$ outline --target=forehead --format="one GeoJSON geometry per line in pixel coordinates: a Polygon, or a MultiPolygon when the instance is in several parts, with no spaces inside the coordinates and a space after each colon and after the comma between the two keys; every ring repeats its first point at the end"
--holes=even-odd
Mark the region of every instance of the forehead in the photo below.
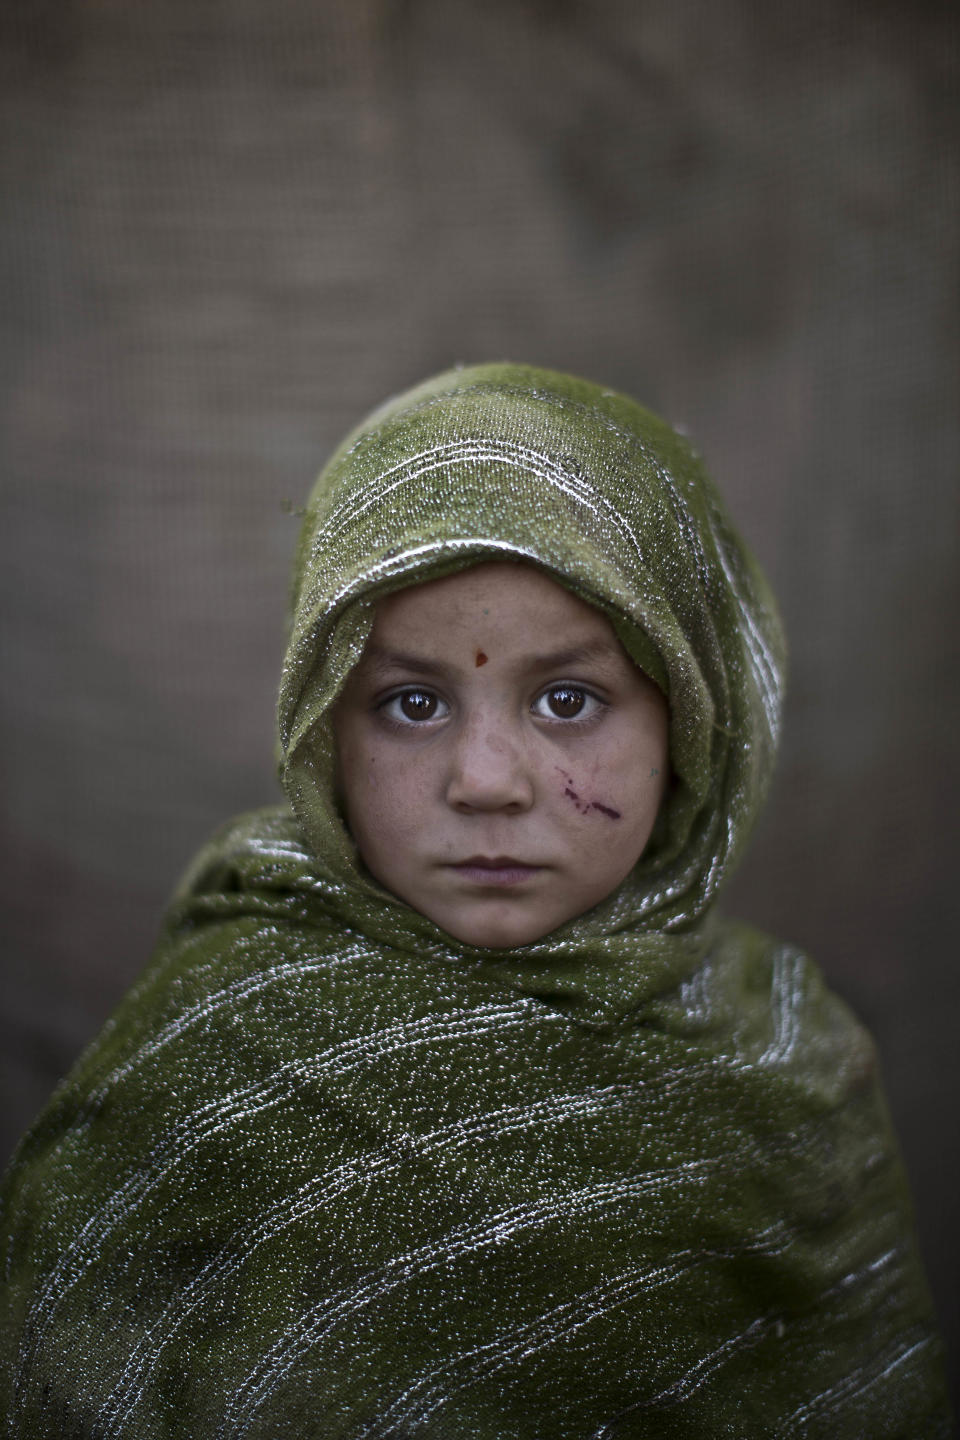
{"type": "Polygon", "coordinates": [[[559,633],[605,642],[620,650],[619,642],[607,617],[531,564],[488,560],[454,574],[403,589],[378,603],[373,630],[378,640],[405,632],[422,632],[423,637],[448,635],[454,630],[468,628],[515,633],[521,630],[546,633],[555,641],[559,633]]]}

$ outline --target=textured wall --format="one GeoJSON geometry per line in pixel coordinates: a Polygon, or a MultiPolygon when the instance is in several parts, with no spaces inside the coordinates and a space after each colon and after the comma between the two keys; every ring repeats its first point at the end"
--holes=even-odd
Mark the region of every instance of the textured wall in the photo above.
{"type": "Polygon", "coordinates": [[[694,434],[780,593],[793,647],[792,687],[781,771],[770,815],[730,902],[748,917],[807,946],[877,1033],[943,1318],[958,1335],[955,1128],[956,741],[957,23],[947,5],[746,0],[286,0],[163,0],[133,7],[122,0],[7,0],[0,13],[0,472],[3,488],[3,901],[5,1149],[144,963],[168,889],[200,840],[227,814],[272,798],[272,715],[296,505],[332,444],[372,403],[455,360],[514,358],[570,369],[630,391],[694,434]]]}

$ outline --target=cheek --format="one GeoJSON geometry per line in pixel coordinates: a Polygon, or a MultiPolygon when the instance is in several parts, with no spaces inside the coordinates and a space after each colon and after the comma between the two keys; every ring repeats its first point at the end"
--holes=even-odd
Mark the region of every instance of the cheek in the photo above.
{"type": "MultiPolygon", "coordinates": [[[[556,786],[558,813],[585,828],[596,841],[613,841],[622,855],[636,853],[628,863],[628,869],[642,852],[659,810],[665,790],[667,771],[665,739],[657,735],[649,736],[628,732],[622,736],[612,737],[601,753],[579,763],[553,767],[553,781],[556,786]]],[[[605,842],[603,862],[607,862],[605,842]]]]}
{"type": "Polygon", "coordinates": [[[601,816],[609,820],[627,819],[638,803],[644,804],[658,781],[649,779],[649,771],[654,766],[645,750],[639,754],[635,737],[629,735],[612,736],[599,752],[571,760],[567,767],[556,766],[554,773],[561,793],[567,802],[585,815],[601,816]]]}
{"type": "Polygon", "coordinates": [[[425,787],[418,777],[417,767],[384,752],[383,747],[358,745],[347,750],[341,763],[341,781],[348,823],[354,838],[364,856],[396,854],[396,847],[409,845],[411,838],[422,829],[425,787]]]}
{"type": "Polygon", "coordinates": [[[600,787],[606,792],[619,787],[611,787],[608,776],[594,766],[590,780],[586,783],[576,780],[573,774],[558,765],[555,769],[560,779],[562,799],[568,802],[580,816],[600,815],[610,820],[620,820],[623,813],[607,800],[597,798],[595,793],[600,787]]]}
{"type": "Polygon", "coordinates": [[[654,753],[638,759],[631,774],[623,779],[621,792],[625,813],[638,831],[648,832],[658,815],[665,791],[667,767],[662,757],[654,753]]]}

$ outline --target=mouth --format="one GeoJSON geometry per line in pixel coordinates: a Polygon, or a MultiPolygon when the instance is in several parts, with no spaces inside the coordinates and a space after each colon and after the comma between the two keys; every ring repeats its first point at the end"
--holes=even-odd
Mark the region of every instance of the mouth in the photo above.
{"type": "Polygon", "coordinates": [[[509,857],[497,857],[475,856],[464,861],[452,864],[449,868],[471,884],[489,887],[508,887],[522,884],[530,880],[542,870],[542,866],[534,865],[509,857]]]}

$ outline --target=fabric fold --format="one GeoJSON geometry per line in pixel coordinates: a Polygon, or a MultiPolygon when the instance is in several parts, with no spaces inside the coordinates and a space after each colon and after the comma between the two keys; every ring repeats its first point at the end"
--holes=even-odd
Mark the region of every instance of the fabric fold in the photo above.
{"type": "Polygon", "coordinates": [[[0,1415],[12,1440],[427,1440],[595,1440],[944,1439],[951,1433],[935,1328],[870,1038],[801,951],[719,915],[714,901],[741,854],[767,788],[776,746],[784,652],[774,601],[689,445],[633,401],[583,381],[517,365],[455,370],[389,402],[350,436],[325,469],[309,502],[294,576],[292,625],[279,696],[280,771],[287,802],[231,821],[197,857],[174,896],[153,961],[23,1141],[2,1189],[0,1225],[5,1282],[0,1349],[0,1415]],[[514,950],[465,946],[377,884],[360,862],[338,803],[331,709],[362,652],[379,598],[492,557],[535,566],[609,617],[625,650],[668,697],[672,781],[647,850],[614,894],[549,935],[514,950]]]}

